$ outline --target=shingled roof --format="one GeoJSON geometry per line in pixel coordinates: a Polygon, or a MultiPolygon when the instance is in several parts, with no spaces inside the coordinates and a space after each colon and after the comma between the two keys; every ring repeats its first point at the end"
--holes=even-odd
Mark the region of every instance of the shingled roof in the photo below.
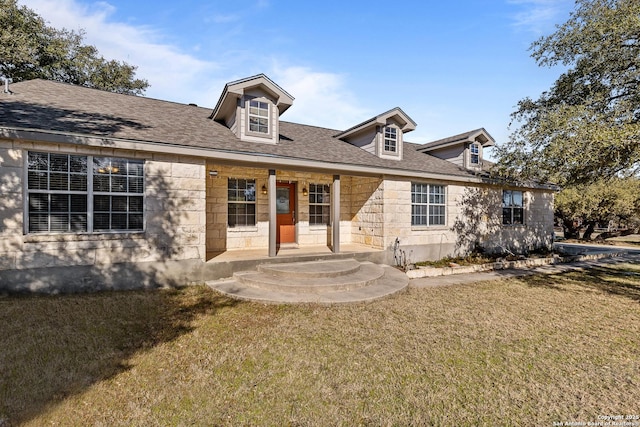
{"type": "Polygon", "coordinates": [[[325,163],[328,170],[332,165],[353,166],[379,168],[381,174],[402,171],[417,173],[445,175],[453,179],[473,178],[472,173],[449,162],[417,151],[420,145],[404,142],[404,158],[400,161],[383,159],[335,137],[342,130],[330,129],[281,121],[279,142],[274,145],[242,141],[222,124],[210,119],[212,109],[136,96],[118,94],[56,82],[37,79],[11,84],[11,94],[0,94],[0,129],[48,132],[69,137],[68,142],[73,143],[85,137],[91,137],[157,144],[160,151],[166,151],[172,147],[189,147],[201,149],[206,157],[214,158],[224,152],[245,153],[264,158],[276,168],[282,159],[299,159],[325,163]]]}

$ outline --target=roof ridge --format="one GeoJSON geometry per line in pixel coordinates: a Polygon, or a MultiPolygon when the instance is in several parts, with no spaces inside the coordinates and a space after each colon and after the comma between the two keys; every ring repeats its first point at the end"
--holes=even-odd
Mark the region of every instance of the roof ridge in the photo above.
{"type": "Polygon", "coordinates": [[[34,82],[42,82],[49,84],[65,85],[75,89],[86,90],[92,90],[109,95],[130,97],[132,99],[139,99],[147,101],[159,102],[184,106],[188,106],[195,108],[206,109],[208,112],[211,108],[175,101],[167,100],[141,95],[137,95],[114,92],[103,89],[85,86],[72,83],[40,78],[24,80],[18,82],[12,83],[11,86],[23,84],[28,84],[34,82]]]}

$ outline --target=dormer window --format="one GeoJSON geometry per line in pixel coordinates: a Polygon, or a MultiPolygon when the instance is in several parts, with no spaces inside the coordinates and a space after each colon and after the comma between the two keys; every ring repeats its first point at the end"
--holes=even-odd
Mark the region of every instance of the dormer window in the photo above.
{"type": "Polygon", "coordinates": [[[480,163],[480,151],[479,144],[473,142],[470,146],[470,164],[473,165],[479,165],[480,163]]]}
{"type": "Polygon", "coordinates": [[[266,134],[270,133],[269,132],[269,104],[266,102],[251,100],[249,107],[249,131],[254,132],[266,134]]]}
{"type": "Polygon", "coordinates": [[[384,129],[384,151],[387,152],[396,153],[398,144],[397,145],[398,140],[397,129],[394,127],[386,126],[384,129]]]}
{"type": "Polygon", "coordinates": [[[416,125],[411,118],[406,115],[399,107],[393,109],[374,117],[335,135],[334,136],[352,144],[382,159],[388,160],[401,161],[403,158],[403,139],[405,134],[415,129],[416,125]]]}

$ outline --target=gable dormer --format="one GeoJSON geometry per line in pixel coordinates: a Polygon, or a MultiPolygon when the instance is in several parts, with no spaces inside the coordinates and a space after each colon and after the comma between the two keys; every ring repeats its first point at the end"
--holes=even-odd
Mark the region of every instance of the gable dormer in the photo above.
{"type": "Polygon", "coordinates": [[[262,143],[276,144],[279,138],[279,118],[292,104],[294,98],[271,80],[264,73],[254,76],[227,83],[217,104],[209,118],[224,124],[241,140],[262,143]]]}
{"type": "Polygon", "coordinates": [[[367,151],[381,158],[397,160],[402,160],[403,150],[403,134],[409,132],[416,128],[416,123],[405,113],[398,107],[393,109],[372,118],[334,136],[367,151]]]}
{"type": "Polygon", "coordinates": [[[472,131],[428,143],[419,148],[418,151],[429,154],[442,159],[447,160],[461,167],[472,170],[481,171],[483,166],[483,155],[484,149],[495,145],[495,140],[491,136],[483,127],[472,131]]]}

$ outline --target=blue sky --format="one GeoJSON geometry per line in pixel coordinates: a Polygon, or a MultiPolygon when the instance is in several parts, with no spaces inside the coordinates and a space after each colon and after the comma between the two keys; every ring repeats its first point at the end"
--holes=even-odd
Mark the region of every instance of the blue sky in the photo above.
{"type": "Polygon", "coordinates": [[[283,120],[339,129],[345,129],[399,105],[419,126],[405,138],[411,142],[424,143],[484,126],[500,144],[508,139],[510,115],[519,100],[527,96],[536,97],[550,86],[562,70],[538,68],[527,49],[538,37],[552,33],[556,25],[566,21],[573,7],[573,0],[548,0],[356,1],[298,1],[260,0],[239,2],[190,0],[142,2],[127,0],[94,1],[86,0],[20,0],[55,27],[86,31],[85,41],[96,46],[106,58],[122,60],[138,66],[138,76],[151,82],[145,96],[209,107],[214,107],[226,82],[260,73],[265,74],[296,98],[293,105],[283,116],[283,120]]]}

